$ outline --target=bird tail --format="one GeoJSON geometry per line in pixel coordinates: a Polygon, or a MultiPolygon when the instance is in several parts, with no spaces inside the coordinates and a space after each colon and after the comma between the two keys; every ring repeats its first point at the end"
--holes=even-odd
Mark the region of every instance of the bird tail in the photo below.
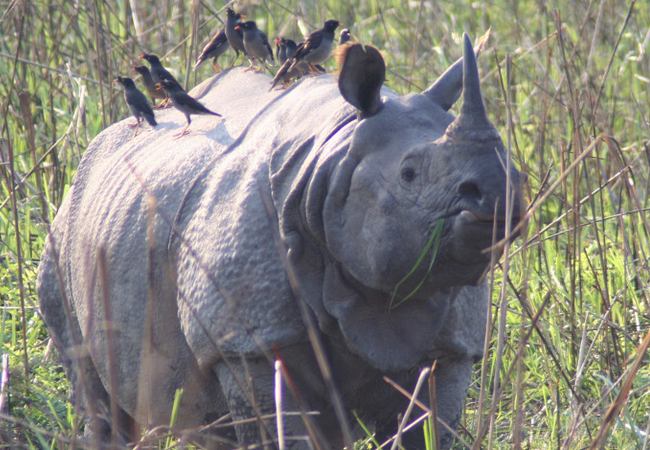
{"type": "Polygon", "coordinates": [[[203,63],[205,59],[199,57],[196,62],[194,66],[193,65],[193,70],[195,70],[203,63]]]}
{"type": "Polygon", "coordinates": [[[155,127],[157,126],[157,123],[153,114],[145,114],[144,117],[147,122],[148,122],[150,126],[155,127]]]}
{"type": "Polygon", "coordinates": [[[222,115],[213,111],[209,110],[207,110],[208,113],[212,115],[218,116],[219,117],[223,117],[222,115]]]}
{"type": "Polygon", "coordinates": [[[273,77],[271,88],[268,90],[271,91],[286,74],[289,70],[289,66],[291,65],[291,59],[287,59],[283,64],[278,70],[274,78],[273,77]]]}

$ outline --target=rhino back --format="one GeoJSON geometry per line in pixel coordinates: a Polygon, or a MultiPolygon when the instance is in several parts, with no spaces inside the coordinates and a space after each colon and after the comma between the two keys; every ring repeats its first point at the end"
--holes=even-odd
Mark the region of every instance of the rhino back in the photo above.
{"type": "MultiPolygon", "coordinates": [[[[279,94],[268,92],[268,78],[234,71],[206,81],[192,92],[208,107],[227,116],[226,123],[211,117],[199,117],[194,120],[190,136],[175,141],[173,134],[185,123],[182,114],[172,109],[157,113],[159,125],[155,130],[142,130],[136,137],[124,120],[108,128],[95,138],[82,158],[69,196],[67,212],[57,219],[65,222],[65,230],[56,235],[63,240],[60,254],[65,256],[63,267],[66,284],[80,330],[89,341],[93,360],[105,385],[108,379],[108,334],[105,326],[106,308],[110,310],[117,376],[121,380],[119,397],[129,404],[125,408],[131,412],[138,397],[138,376],[144,364],[154,365],[171,396],[193,369],[194,359],[180,328],[176,295],[175,262],[168,252],[168,244],[177,214],[184,202],[191,202],[193,196],[200,196],[205,187],[195,182],[209,169],[215,166],[245,132],[247,126],[259,111],[279,94]],[[150,348],[143,348],[145,337],[151,342],[150,348]]],[[[202,396],[207,403],[210,396],[202,396]]]]}

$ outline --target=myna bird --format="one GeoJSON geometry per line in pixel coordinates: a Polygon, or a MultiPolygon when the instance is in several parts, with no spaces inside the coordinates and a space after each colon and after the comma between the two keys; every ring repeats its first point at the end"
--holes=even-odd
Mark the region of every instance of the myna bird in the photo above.
{"type": "Polygon", "coordinates": [[[310,69],[306,62],[302,61],[294,65],[292,59],[288,58],[277,71],[272,81],[270,90],[280,83],[285,87],[293,80],[301,77],[309,73],[310,69]]]}
{"type": "Polygon", "coordinates": [[[299,47],[295,42],[289,39],[281,38],[277,38],[276,42],[278,58],[282,64],[274,77],[270,90],[281,82],[285,87],[290,83],[292,79],[297,79],[311,72],[317,72],[324,73],[325,69],[318,64],[311,66],[305,61],[301,61],[294,65],[294,57],[299,47]]]}
{"type": "MultiPolygon", "coordinates": [[[[299,78],[309,73],[309,68],[306,62],[302,62],[289,70],[293,62],[292,59],[295,56],[298,46],[292,39],[276,38],[277,54],[278,59],[282,64],[280,68],[276,73],[272,82],[271,90],[279,83],[286,87],[293,79],[299,78]]],[[[325,71],[320,65],[315,67],[323,72],[325,71]]]]}
{"type": "Polygon", "coordinates": [[[292,66],[289,67],[289,71],[296,65],[304,61],[309,65],[310,71],[315,72],[316,70],[315,65],[322,63],[329,57],[331,50],[334,37],[334,32],[340,23],[336,20],[327,20],[324,24],[324,28],[311,33],[304,42],[298,46],[296,53],[292,59],[292,66]]]}
{"type": "Polygon", "coordinates": [[[135,72],[141,75],[143,83],[147,92],[148,93],[155,108],[155,99],[167,99],[166,95],[162,89],[158,89],[155,87],[155,83],[148,68],[145,66],[134,66],[133,69],[135,72]]]}
{"type": "Polygon", "coordinates": [[[258,29],[256,23],[253,21],[248,21],[241,24],[244,35],[243,41],[247,56],[251,59],[251,67],[254,66],[255,61],[260,61],[264,66],[267,59],[268,59],[272,62],[274,61],[273,52],[265,33],[258,29]]]}
{"type": "Polygon", "coordinates": [[[290,39],[277,37],[275,40],[276,48],[276,56],[280,64],[285,64],[286,60],[291,58],[294,56],[297,49],[297,45],[296,42],[290,39]]]}
{"type": "Polygon", "coordinates": [[[276,52],[275,54],[276,58],[280,64],[284,63],[285,60],[286,62],[286,45],[283,45],[282,40],[285,38],[276,37],[274,41],[276,48],[276,52]]]}
{"type": "Polygon", "coordinates": [[[221,30],[213,36],[210,40],[204,47],[197,59],[193,69],[196,70],[206,59],[212,58],[213,60],[212,64],[216,72],[221,70],[217,62],[218,57],[222,55],[229,47],[229,45],[225,30],[221,30]]]}
{"type": "Polygon", "coordinates": [[[235,50],[237,57],[241,51],[245,56],[246,54],[243,39],[243,33],[241,28],[235,27],[240,23],[241,15],[230,8],[227,8],[227,20],[225,28],[225,32],[229,45],[235,50]]]}
{"type": "Polygon", "coordinates": [[[349,29],[345,28],[341,30],[339,40],[339,45],[342,45],[351,40],[351,34],[349,29]]]}
{"type": "Polygon", "coordinates": [[[145,96],[142,92],[137,89],[134,82],[131,78],[119,76],[112,81],[119,84],[123,87],[124,93],[124,97],[130,111],[136,119],[136,124],[129,124],[130,128],[139,127],[143,118],[154,128],[157,124],[154,113],[145,96]]]}
{"type": "Polygon", "coordinates": [[[189,133],[188,129],[191,123],[191,115],[198,115],[202,114],[211,115],[222,117],[221,115],[208,109],[203,105],[184,91],[182,88],[175,83],[169,80],[163,79],[159,84],[166,93],[175,108],[182,112],[186,116],[187,124],[183,130],[175,136],[182,136],[189,133]]]}
{"type": "Polygon", "coordinates": [[[178,82],[168,70],[164,68],[159,59],[156,55],[152,54],[142,53],[141,58],[146,60],[150,65],[150,71],[152,78],[155,83],[159,83],[164,80],[168,80],[175,84],[182,90],[183,90],[182,86],[178,82]]]}

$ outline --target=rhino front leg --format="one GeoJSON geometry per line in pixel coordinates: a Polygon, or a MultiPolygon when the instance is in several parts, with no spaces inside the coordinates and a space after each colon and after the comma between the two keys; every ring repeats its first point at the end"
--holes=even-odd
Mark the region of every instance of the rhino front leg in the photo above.
{"type": "MultiPolygon", "coordinates": [[[[218,362],[215,368],[215,372],[218,378],[227,401],[239,444],[245,447],[251,446],[257,448],[277,448],[277,440],[275,415],[274,386],[274,370],[271,363],[266,359],[245,359],[241,358],[218,362]]],[[[290,416],[284,418],[284,430],[287,448],[296,450],[309,448],[300,416],[290,416]]],[[[296,411],[291,398],[287,396],[284,400],[284,411],[296,411]]]]}
{"type": "MultiPolygon", "coordinates": [[[[473,362],[470,357],[455,359],[447,358],[440,360],[436,372],[436,377],[437,413],[439,418],[447,423],[451,428],[455,430],[460,419],[471,378],[473,366],[473,362]]],[[[444,427],[439,424],[438,429],[442,449],[449,448],[453,440],[453,435],[444,427]]]]}
{"type": "MultiPolygon", "coordinates": [[[[461,415],[471,377],[473,364],[471,358],[461,358],[455,359],[445,358],[439,360],[435,371],[436,381],[437,413],[439,418],[455,430],[461,415]]],[[[384,442],[396,433],[398,422],[398,414],[403,414],[409,401],[401,395],[393,393],[393,401],[386,401],[392,406],[383,411],[376,424],[376,436],[379,442],[384,442]]],[[[422,426],[417,426],[402,435],[403,447],[410,450],[425,450],[424,432],[422,426]]],[[[437,430],[440,437],[441,449],[450,448],[454,436],[445,426],[438,424],[437,430]]],[[[402,380],[402,386],[414,386],[417,375],[414,371],[408,378],[402,380]]],[[[428,391],[424,385],[418,397],[422,403],[429,404],[429,396],[428,391]]],[[[414,408],[410,419],[413,420],[423,412],[418,408],[414,408]]],[[[397,378],[398,383],[401,378],[397,378]]]]}

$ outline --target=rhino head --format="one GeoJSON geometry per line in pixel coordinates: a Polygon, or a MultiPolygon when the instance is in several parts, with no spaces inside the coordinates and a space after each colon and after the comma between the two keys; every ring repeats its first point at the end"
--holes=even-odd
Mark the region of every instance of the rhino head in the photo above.
{"type": "Polygon", "coordinates": [[[328,247],[351,277],[378,291],[391,292],[399,281],[416,265],[418,256],[424,253],[437,223],[443,228],[435,264],[430,270],[425,260],[404,285],[405,290],[412,290],[425,277],[426,281],[419,290],[419,296],[425,297],[442,288],[476,283],[489,264],[493,239],[504,239],[507,221],[514,231],[523,205],[520,188],[521,175],[510,163],[498,133],[487,117],[481,95],[476,59],[470,40],[465,35],[465,49],[462,64],[463,103],[460,115],[454,119],[444,110],[450,106],[449,97],[458,91],[445,85],[446,78],[422,94],[395,98],[382,102],[379,95],[384,67],[379,53],[370,47],[351,47],[344,63],[339,82],[341,92],[348,101],[359,108],[361,119],[356,127],[347,156],[336,168],[332,185],[339,194],[331,193],[325,206],[325,230],[328,247]],[[442,88],[453,91],[444,97],[442,88]]]}
{"type": "MultiPolygon", "coordinates": [[[[439,336],[450,306],[462,286],[476,285],[501,247],[492,244],[503,240],[509,228],[511,240],[516,236],[524,202],[520,186],[523,176],[514,168],[496,129],[488,120],[481,94],[476,58],[469,38],[465,36],[464,56],[422,94],[380,96],[386,68],[378,50],[354,43],[345,48],[340,62],[339,91],[358,113],[338,126],[343,137],[327,141],[332,148],[319,154],[315,169],[302,171],[308,179],[292,186],[303,186],[302,193],[284,204],[283,227],[289,250],[289,261],[299,282],[299,296],[305,299],[315,313],[321,328],[330,334],[341,332],[349,347],[381,370],[400,370],[412,367],[419,361],[446,352],[439,336]],[[463,90],[461,113],[456,117],[447,112],[463,90]]],[[[471,350],[472,357],[478,357],[481,350],[471,350]]]]}

